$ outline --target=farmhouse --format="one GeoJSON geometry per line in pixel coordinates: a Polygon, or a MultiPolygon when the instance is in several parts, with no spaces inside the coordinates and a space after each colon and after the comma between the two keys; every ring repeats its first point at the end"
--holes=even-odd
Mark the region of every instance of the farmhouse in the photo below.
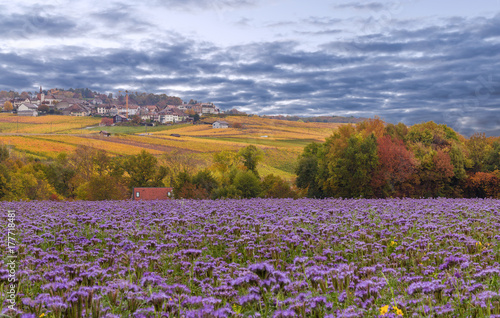
{"type": "Polygon", "coordinates": [[[155,188],[147,187],[142,187],[140,188],[133,188],[133,200],[137,201],[138,200],[166,200],[170,199],[173,195],[173,188],[169,187],[159,187],[155,188]]]}
{"type": "Polygon", "coordinates": [[[35,105],[28,103],[24,103],[20,105],[17,110],[17,114],[20,116],[34,116],[34,117],[38,116],[38,107],[35,105]]]}
{"type": "Polygon", "coordinates": [[[228,123],[224,121],[216,121],[212,124],[212,128],[229,128],[229,123],[228,123]]]}

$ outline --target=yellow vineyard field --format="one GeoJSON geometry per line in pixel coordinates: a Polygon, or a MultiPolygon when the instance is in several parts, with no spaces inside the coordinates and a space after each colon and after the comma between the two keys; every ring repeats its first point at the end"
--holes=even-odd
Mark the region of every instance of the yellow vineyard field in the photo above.
{"type": "Polygon", "coordinates": [[[263,150],[264,157],[259,167],[261,175],[272,173],[289,180],[293,180],[296,160],[306,145],[312,141],[321,142],[342,124],[314,123],[306,123],[260,118],[261,117],[230,116],[222,120],[238,128],[215,129],[208,123],[217,120],[213,118],[204,120],[206,124],[174,126],[168,130],[152,132],[146,136],[142,133],[113,134],[109,137],[100,136],[98,131],[85,128],[99,125],[100,118],[86,117],[56,116],[24,117],[8,114],[0,114],[0,143],[12,146],[15,152],[27,154],[42,158],[52,158],[61,152],[71,153],[78,145],[85,145],[106,151],[112,155],[136,155],[143,149],[159,157],[166,153],[186,153],[198,158],[198,167],[210,166],[213,153],[225,150],[236,151],[252,143],[263,150]],[[170,136],[178,133],[180,137],[170,136]]]}

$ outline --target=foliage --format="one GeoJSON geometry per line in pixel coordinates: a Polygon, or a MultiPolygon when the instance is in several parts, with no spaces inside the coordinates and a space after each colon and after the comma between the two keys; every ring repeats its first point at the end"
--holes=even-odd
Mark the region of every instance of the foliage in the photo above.
{"type": "Polygon", "coordinates": [[[134,156],[130,156],[125,159],[123,163],[123,168],[128,174],[130,179],[129,184],[129,188],[131,189],[135,187],[163,187],[163,178],[167,176],[168,171],[166,167],[162,166],[157,167],[158,159],[143,149],[140,154],[134,156]]]}
{"type": "Polygon", "coordinates": [[[236,189],[241,195],[242,198],[253,198],[258,196],[261,192],[261,187],[259,178],[255,174],[252,170],[248,170],[244,171],[239,171],[234,178],[233,184],[236,189]]]}
{"type": "Polygon", "coordinates": [[[6,101],[3,106],[3,110],[6,111],[11,111],[13,110],[13,106],[11,102],[10,101],[6,101]]]}
{"type": "Polygon", "coordinates": [[[242,148],[238,153],[238,155],[242,158],[243,162],[243,164],[248,170],[252,172],[258,177],[257,166],[259,162],[263,158],[263,154],[262,150],[258,148],[254,145],[249,145],[249,146],[242,148]]]}

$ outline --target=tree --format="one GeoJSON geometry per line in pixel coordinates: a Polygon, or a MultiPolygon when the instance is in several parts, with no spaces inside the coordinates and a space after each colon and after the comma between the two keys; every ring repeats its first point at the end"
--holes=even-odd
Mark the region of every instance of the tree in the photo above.
{"type": "Polygon", "coordinates": [[[324,169],[323,164],[325,152],[325,144],[321,144],[313,142],[305,147],[302,154],[300,156],[295,172],[297,176],[295,183],[298,188],[307,189],[307,197],[314,198],[319,198],[323,196],[322,186],[324,182],[324,169]]]}
{"type": "Polygon", "coordinates": [[[43,104],[38,107],[38,111],[43,112],[41,113],[45,113],[49,112],[49,106],[44,104],[43,104]]]}
{"type": "Polygon", "coordinates": [[[13,110],[13,106],[11,102],[10,101],[6,101],[4,104],[3,110],[6,111],[11,111],[13,110]]]}
{"type": "Polygon", "coordinates": [[[234,179],[234,186],[243,198],[254,198],[258,196],[261,192],[261,187],[259,178],[250,170],[244,171],[239,171],[234,179]]]}
{"type": "Polygon", "coordinates": [[[491,147],[491,149],[487,154],[485,160],[485,170],[487,171],[491,171],[500,170],[500,141],[495,141],[491,147]]]}
{"type": "Polygon", "coordinates": [[[488,153],[491,148],[488,144],[486,136],[484,133],[475,133],[470,137],[466,143],[467,148],[469,156],[468,156],[471,162],[471,171],[476,172],[483,171],[486,159],[488,153]]]}
{"type": "Polygon", "coordinates": [[[201,189],[205,190],[208,196],[210,196],[213,191],[214,190],[218,187],[218,183],[216,179],[212,176],[211,172],[207,169],[205,169],[197,172],[192,178],[192,184],[201,189]]]}
{"type": "Polygon", "coordinates": [[[134,115],[131,120],[132,124],[137,125],[139,125],[141,122],[142,121],[140,116],[138,115],[134,115]]]}
{"type": "Polygon", "coordinates": [[[377,140],[377,146],[378,166],[373,175],[371,184],[377,197],[399,196],[404,195],[403,191],[401,189],[402,184],[406,182],[415,171],[415,160],[412,153],[408,150],[406,148],[402,140],[393,138],[392,139],[388,134],[377,140]]]}
{"type": "Polygon", "coordinates": [[[273,198],[296,198],[297,196],[295,192],[291,189],[290,185],[281,178],[272,174],[268,174],[270,175],[265,176],[261,184],[262,191],[261,195],[264,197],[273,198]]]}
{"type": "Polygon", "coordinates": [[[257,166],[259,162],[263,157],[263,153],[262,150],[253,145],[250,145],[246,147],[241,149],[238,153],[239,156],[243,159],[243,163],[246,168],[250,171],[252,171],[258,178],[257,166]]]}
{"type": "Polygon", "coordinates": [[[127,157],[123,163],[123,167],[130,177],[129,188],[140,187],[158,187],[163,186],[163,178],[167,175],[168,171],[165,166],[157,166],[158,161],[156,157],[144,150],[143,150],[137,155],[127,157]]]}
{"type": "Polygon", "coordinates": [[[465,193],[467,197],[471,197],[486,198],[491,197],[496,198],[500,198],[500,172],[495,173],[491,173],[479,172],[474,173],[468,177],[465,183],[465,193]]]}
{"type": "MultiPolygon", "coordinates": [[[[176,198],[195,199],[205,199],[209,198],[209,193],[204,187],[194,184],[192,176],[186,171],[181,171],[176,177],[173,189],[174,195],[176,198]]],[[[198,182],[200,182],[202,178],[207,177],[203,172],[202,175],[198,176],[198,182]]]]}
{"type": "Polygon", "coordinates": [[[349,137],[347,146],[338,156],[328,163],[329,175],[326,186],[327,196],[344,197],[371,197],[373,193],[371,185],[371,177],[378,165],[376,137],[372,134],[365,138],[358,134],[349,137]]]}

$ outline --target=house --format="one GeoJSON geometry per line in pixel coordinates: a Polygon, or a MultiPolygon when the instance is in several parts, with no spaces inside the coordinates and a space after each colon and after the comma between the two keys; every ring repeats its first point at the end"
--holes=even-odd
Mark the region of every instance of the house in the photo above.
{"type": "Polygon", "coordinates": [[[22,116],[32,116],[34,117],[38,116],[38,108],[36,105],[28,103],[24,103],[20,105],[17,110],[17,115],[22,116]]]}
{"type": "Polygon", "coordinates": [[[116,123],[127,122],[128,120],[128,118],[122,115],[118,115],[120,114],[113,116],[113,122],[116,123]]]}
{"type": "Polygon", "coordinates": [[[95,105],[99,105],[103,104],[103,101],[101,99],[97,98],[94,99],[90,102],[95,105]]]}
{"type": "Polygon", "coordinates": [[[28,98],[24,99],[19,97],[20,98],[15,98],[12,102],[14,108],[18,108],[20,105],[25,104],[32,104],[31,100],[28,98]]]}
{"type": "Polygon", "coordinates": [[[173,194],[173,188],[169,187],[159,187],[155,188],[151,187],[142,187],[140,188],[133,188],[133,200],[137,201],[140,200],[167,200],[172,198],[173,194]]]}
{"type": "Polygon", "coordinates": [[[217,121],[212,124],[212,128],[229,128],[229,123],[228,123],[224,121],[217,121]]]}
{"type": "Polygon", "coordinates": [[[63,109],[63,115],[78,116],[82,117],[84,116],[88,116],[91,114],[91,110],[86,107],[86,106],[79,104],[73,104],[73,105],[67,108],[63,109]]]}

